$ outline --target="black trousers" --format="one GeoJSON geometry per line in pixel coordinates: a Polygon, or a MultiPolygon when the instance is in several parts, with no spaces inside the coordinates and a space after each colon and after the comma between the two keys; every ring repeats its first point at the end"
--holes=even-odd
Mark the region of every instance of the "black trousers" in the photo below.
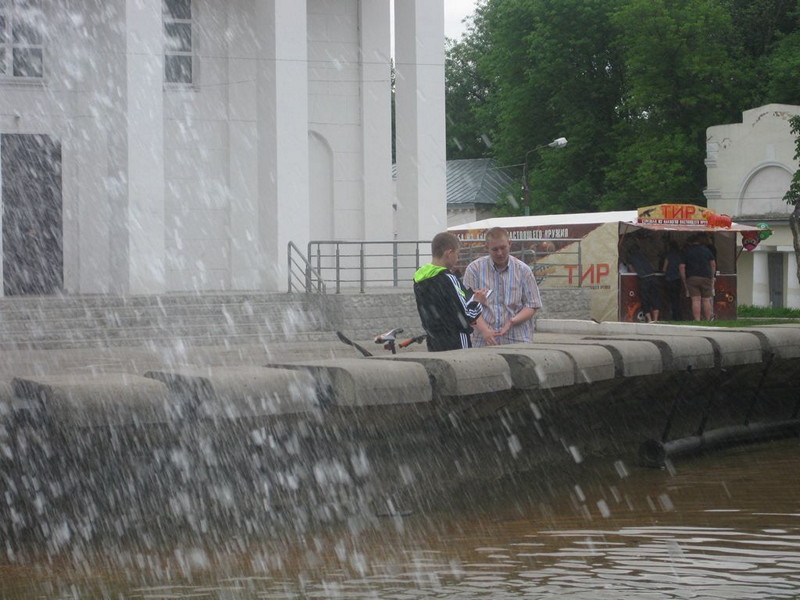
{"type": "Polygon", "coordinates": [[[427,335],[427,347],[430,352],[444,351],[462,349],[468,348],[472,347],[470,335],[468,333],[458,332],[446,333],[448,332],[437,332],[433,334],[429,332],[427,335]]]}

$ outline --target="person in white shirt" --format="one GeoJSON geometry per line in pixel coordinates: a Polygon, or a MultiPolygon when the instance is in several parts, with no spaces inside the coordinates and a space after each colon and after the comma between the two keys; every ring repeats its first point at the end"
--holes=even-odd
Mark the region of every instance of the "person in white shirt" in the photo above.
{"type": "MultiPolygon", "coordinates": [[[[537,310],[542,307],[541,296],[531,268],[520,260],[510,255],[510,245],[508,233],[503,228],[493,227],[484,234],[488,255],[475,260],[467,266],[463,279],[466,287],[474,289],[489,289],[494,292],[486,299],[482,314],[484,319],[493,333],[491,344],[495,340],[498,344],[529,343],[533,340],[534,325],[533,318],[537,310]]],[[[477,347],[488,345],[485,335],[473,334],[473,345],[477,347]]]]}

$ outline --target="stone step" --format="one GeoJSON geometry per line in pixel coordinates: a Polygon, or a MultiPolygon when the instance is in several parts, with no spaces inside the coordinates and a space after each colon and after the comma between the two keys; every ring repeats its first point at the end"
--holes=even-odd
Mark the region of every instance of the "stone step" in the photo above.
{"type": "Polygon", "coordinates": [[[254,299],[244,298],[236,301],[224,302],[215,301],[159,304],[131,304],[120,303],[82,305],[72,300],[62,304],[50,303],[42,304],[34,302],[30,305],[18,304],[0,304],[0,317],[3,321],[84,318],[100,318],[112,316],[142,315],[209,314],[227,312],[233,314],[252,314],[262,312],[273,312],[290,308],[301,310],[305,306],[303,302],[295,300],[274,300],[258,298],[254,299]]]}
{"type": "Polygon", "coordinates": [[[312,341],[316,339],[332,339],[334,335],[313,302],[304,295],[276,293],[212,293],[151,296],[117,296],[107,295],[85,296],[15,297],[0,298],[0,348],[7,350],[23,348],[36,349],[83,348],[174,343],[217,344],[260,343],[267,341],[312,341]]]}
{"type": "Polygon", "coordinates": [[[28,318],[6,319],[5,315],[0,315],[0,335],[14,335],[25,332],[46,331],[67,331],[77,329],[99,329],[129,327],[163,327],[197,325],[205,324],[209,326],[222,327],[266,326],[287,322],[296,327],[316,326],[322,320],[319,314],[294,306],[267,306],[254,310],[229,307],[223,307],[216,310],[207,310],[193,311],[185,307],[177,306],[166,312],[157,314],[137,311],[133,312],[128,311],[88,314],[81,316],[60,317],[54,314],[48,314],[38,318],[28,318]]]}
{"type": "Polygon", "coordinates": [[[37,339],[3,340],[0,344],[0,351],[66,349],[88,349],[110,347],[173,347],[177,345],[186,346],[220,346],[253,344],[266,345],[274,343],[297,342],[329,342],[337,339],[334,331],[308,331],[289,334],[281,332],[252,332],[228,334],[206,331],[186,332],[183,336],[170,332],[147,335],[147,332],[137,331],[126,331],[121,336],[89,337],[80,333],[70,336],[37,339]]]}
{"type": "Polygon", "coordinates": [[[292,294],[276,292],[241,292],[219,293],[202,293],[171,294],[155,295],[133,295],[125,296],[109,294],[83,295],[20,296],[10,296],[0,297],[0,311],[16,307],[27,307],[38,306],[42,307],[87,306],[122,306],[177,305],[220,303],[232,303],[248,301],[261,300],[271,303],[285,301],[301,302],[306,298],[305,294],[292,294]]]}
{"type": "Polygon", "coordinates": [[[187,321],[165,317],[162,323],[146,323],[132,324],[122,327],[105,327],[101,325],[89,324],[67,327],[62,323],[55,322],[51,324],[46,323],[12,332],[3,332],[0,326],[3,341],[25,340],[72,339],[123,339],[127,337],[141,338],[146,337],[162,337],[168,335],[179,337],[198,334],[206,331],[217,332],[221,335],[236,335],[240,333],[273,333],[285,335],[308,331],[316,331],[324,328],[324,324],[317,321],[307,320],[277,321],[268,322],[253,319],[246,321],[233,321],[229,322],[220,320],[196,319],[187,321]]]}

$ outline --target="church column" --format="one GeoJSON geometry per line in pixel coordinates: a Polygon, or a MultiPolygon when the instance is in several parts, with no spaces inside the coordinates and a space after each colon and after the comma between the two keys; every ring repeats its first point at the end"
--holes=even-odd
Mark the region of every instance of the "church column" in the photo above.
{"type": "Polygon", "coordinates": [[[438,232],[446,229],[446,163],[445,140],[444,65],[444,21],[442,0],[395,0],[396,102],[397,202],[397,234],[400,239],[430,239],[438,232]]]}
{"type": "Polygon", "coordinates": [[[125,132],[127,136],[127,154],[125,168],[127,179],[127,207],[124,224],[127,240],[127,282],[123,284],[129,293],[159,293],[166,289],[165,272],[164,142],[162,0],[126,0],[126,92],[125,132]]]}
{"type": "Polygon", "coordinates": [[[360,22],[359,26],[361,54],[361,98],[364,193],[364,227],[363,238],[368,239],[392,239],[393,199],[392,195],[391,144],[391,98],[390,25],[391,9],[389,0],[361,0],[359,7],[360,22]]]}
{"type": "Polygon", "coordinates": [[[292,240],[305,254],[309,236],[310,209],[309,200],[307,30],[307,2],[295,0],[259,0],[256,4],[256,30],[258,34],[257,88],[258,186],[259,236],[262,249],[260,260],[262,289],[285,291],[287,283],[287,244],[292,240]]]}
{"type": "Polygon", "coordinates": [[[770,301],[769,288],[768,257],[768,253],[762,248],[757,248],[752,252],[753,262],[753,306],[768,306],[770,301]]]}

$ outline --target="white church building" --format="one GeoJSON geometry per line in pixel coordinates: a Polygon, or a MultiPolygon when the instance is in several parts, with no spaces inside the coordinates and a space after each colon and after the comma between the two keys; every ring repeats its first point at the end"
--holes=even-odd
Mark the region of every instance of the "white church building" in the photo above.
{"type": "Polygon", "coordinates": [[[2,206],[2,293],[6,295],[53,293],[156,293],[174,291],[285,290],[289,241],[304,251],[309,240],[428,239],[446,227],[443,0],[56,0],[5,0],[0,5],[0,199],[2,206]],[[396,198],[392,189],[391,71],[395,61],[397,176],[396,198]]]}
{"type": "Polygon", "coordinates": [[[742,123],[719,125],[707,128],[707,187],[705,191],[708,207],[720,213],[731,215],[735,221],[745,224],[767,223],[774,233],[751,252],[742,252],[737,263],[738,283],[738,303],[749,305],[800,308],[800,285],[797,278],[797,263],[788,219],[793,207],[786,204],[783,198],[799,165],[795,159],[795,136],[791,133],[789,120],[792,116],[800,114],[800,106],[776,104],[770,104],[742,112],[742,123]]]}

